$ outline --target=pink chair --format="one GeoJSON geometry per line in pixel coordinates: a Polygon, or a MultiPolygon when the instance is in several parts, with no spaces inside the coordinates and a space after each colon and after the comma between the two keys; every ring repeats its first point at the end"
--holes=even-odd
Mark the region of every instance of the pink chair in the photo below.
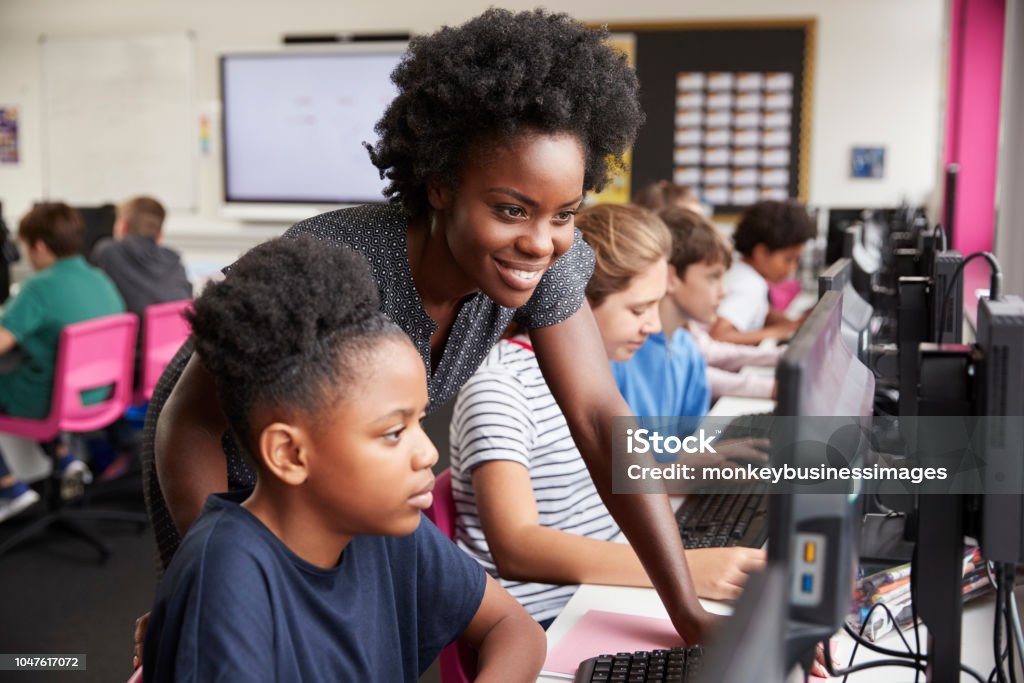
{"type": "MultiPolygon", "coordinates": [[[[475,677],[476,665],[476,655],[470,646],[459,640],[444,648],[439,657],[439,663],[441,683],[469,683],[475,677]]],[[[456,528],[456,508],[451,485],[451,470],[447,467],[436,479],[433,491],[433,505],[424,513],[445,535],[454,540],[456,528]]]]}
{"type": "Polygon", "coordinates": [[[769,286],[769,298],[772,306],[780,310],[784,311],[801,291],[801,282],[797,279],[789,279],[769,286]]]}
{"type": "MultiPolygon", "coordinates": [[[[102,317],[65,326],[59,340],[50,412],[45,418],[37,420],[5,416],[0,416],[0,432],[42,442],[53,442],[61,432],[85,432],[104,428],[118,419],[129,405],[132,393],[135,342],[138,323],[134,315],[126,313],[102,317]],[[82,392],[108,387],[108,397],[88,405],[83,403],[82,392]]],[[[131,513],[80,509],[73,510],[58,506],[52,512],[15,534],[0,546],[0,556],[26,540],[36,537],[53,526],[61,526],[93,545],[105,561],[110,549],[97,537],[78,523],[77,519],[114,520],[141,523],[140,517],[131,513]]]]}
{"type": "Polygon", "coordinates": [[[167,365],[188,337],[190,333],[190,327],[183,315],[192,307],[192,300],[187,299],[147,306],[142,323],[140,352],[141,358],[141,369],[139,383],[133,402],[136,405],[143,403],[151,398],[157,383],[167,365]]]}

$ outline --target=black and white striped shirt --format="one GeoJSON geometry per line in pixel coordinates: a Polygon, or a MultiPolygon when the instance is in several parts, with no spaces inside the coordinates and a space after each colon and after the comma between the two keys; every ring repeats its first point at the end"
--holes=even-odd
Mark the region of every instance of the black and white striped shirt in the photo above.
{"type": "Polygon", "coordinates": [[[453,492],[457,511],[456,541],[512,594],[536,620],[541,621],[557,616],[578,586],[518,582],[500,579],[480,524],[476,500],[471,481],[472,470],[485,463],[499,460],[519,463],[528,470],[542,526],[601,540],[610,540],[618,534],[619,529],[602,502],[570,433],[566,420],[544,380],[534,353],[524,337],[498,342],[457,396],[450,431],[450,445],[453,492]]]}

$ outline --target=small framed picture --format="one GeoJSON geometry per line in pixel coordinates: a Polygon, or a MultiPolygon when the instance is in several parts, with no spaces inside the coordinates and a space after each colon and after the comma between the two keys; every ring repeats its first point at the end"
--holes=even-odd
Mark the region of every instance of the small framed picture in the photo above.
{"type": "Polygon", "coordinates": [[[864,178],[879,179],[884,177],[885,153],[885,147],[868,147],[853,147],[851,153],[851,178],[864,178]]]}

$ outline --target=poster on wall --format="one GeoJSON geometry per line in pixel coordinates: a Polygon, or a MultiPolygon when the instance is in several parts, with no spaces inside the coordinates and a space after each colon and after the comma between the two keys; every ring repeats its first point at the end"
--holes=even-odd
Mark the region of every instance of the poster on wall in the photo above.
{"type": "Polygon", "coordinates": [[[18,113],[17,107],[11,106],[0,106],[0,164],[17,164],[19,160],[18,113]]]}
{"type": "Polygon", "coordinates": [[[704,201],[717,206],[745,206],[767,197],[778,198],[788,196],[792,112],[794,108],[794,74],[787,72],[713,72],[685,71],[676,75],[675,144],[673,178],[677,183],[689,185],[704,201]]]}

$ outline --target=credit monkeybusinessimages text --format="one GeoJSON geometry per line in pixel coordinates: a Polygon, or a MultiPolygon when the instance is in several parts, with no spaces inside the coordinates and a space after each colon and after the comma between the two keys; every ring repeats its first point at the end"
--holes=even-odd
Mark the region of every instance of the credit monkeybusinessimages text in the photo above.
{"type": "Polygon", "coordinates": [[[863,467],[837,467],[823,464],[811,466],[795,466],[732,465],[725,463],[720,466],[707,467],[673,463],[668,465],[656,466],[633,464],[627,467],[627,476],[633,480],[685,480],[724,481],[733,480],[769,482],[776,485],[781,482],[806,481],[810,482],[856,480],[895,481],[905,481],[917,484],[933,480],[945,480],[948,475],[946,467],[889,467],[876,464],[863,467]]]}

